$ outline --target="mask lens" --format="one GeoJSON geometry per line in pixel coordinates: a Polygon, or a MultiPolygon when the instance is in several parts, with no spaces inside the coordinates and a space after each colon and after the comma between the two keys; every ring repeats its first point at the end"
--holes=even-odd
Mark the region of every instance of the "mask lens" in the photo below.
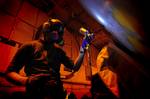
{"type": "Polygon", "coordinates": [[[63,35],[64,29],[62,25],[60,24],[54,24],[51,28],[50,30],[52,31],[56,31],[54,30],[58,31],[59,35],[63,35]]]}

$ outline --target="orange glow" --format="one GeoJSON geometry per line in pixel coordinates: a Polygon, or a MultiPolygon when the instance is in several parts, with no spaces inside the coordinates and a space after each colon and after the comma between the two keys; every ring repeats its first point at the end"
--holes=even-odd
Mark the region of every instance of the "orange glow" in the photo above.
{"type": "Polygon", "coordinates": [[[105,48],[104,46],[98,55],[97,60],[97,67],[99,68],[99,72],[98,73],[100,77],[106,85],[112,92],[112,93],[118,97],[119,97],[119,90],[117,82],[117,74],[109,69],[109,66],[104,65],[106,64],[103,65],[103,64],[105,60],[104,59],[106,59],[106,60],[110,58],[109,57],[111,54],[112,53],[108,51],[108,46],[105,46],[105,48]]]}

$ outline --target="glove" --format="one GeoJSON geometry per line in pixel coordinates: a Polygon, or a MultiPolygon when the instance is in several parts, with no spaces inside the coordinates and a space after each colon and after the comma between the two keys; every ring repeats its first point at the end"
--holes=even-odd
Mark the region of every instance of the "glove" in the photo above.
{"type": "Polygon", "coordinates": [[[93,33],[91,34],[87,33],[83,39],[82,44],[82,48],[84,49],[88,49],[89,45],[94,38],[94,34],[93,33]]]}

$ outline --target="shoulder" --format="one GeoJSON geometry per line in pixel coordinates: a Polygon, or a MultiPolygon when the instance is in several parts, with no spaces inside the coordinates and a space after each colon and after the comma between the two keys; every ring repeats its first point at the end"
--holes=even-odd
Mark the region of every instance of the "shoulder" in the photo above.
{"type": "Polygon", "coordinates": [[[43,46],[43,45],[39,40],[35,40],[33,41],[27,42],[21,45],[19,49],[17,50],[20,52],[26,52],[24,51],[28,52],[32,52],[37,49],[41,49],[43,46]]]}
{"type": "Polygon", "coordinates": [[[34,40],[34,41],[27,42],[23,44],[20,48],[25,47],[31,47],[35,48],[36,47],[40,47],[44,45],[38,40],[34,40]]]}
{"type": "Polygon", "coordinates": [[[39,40],[35,40],[31,42],[31,45],[35,48],[39,47],[43,47],[43,43],[39,40]]]}

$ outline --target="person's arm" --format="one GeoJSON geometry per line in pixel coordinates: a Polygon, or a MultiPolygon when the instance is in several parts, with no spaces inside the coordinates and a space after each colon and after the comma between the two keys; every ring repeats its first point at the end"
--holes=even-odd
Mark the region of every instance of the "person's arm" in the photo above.
{"type": "Polygon", "coordinates": [[[15,81],[16,82],[21,84],[22,85],[26,85],[26,84],[28,77],[22,76],[16,72],[9,72],[8,74],[7,72],[7,77],[8,77],[15,81]]]}
{"type": "Polygon", "coordinates": [[[71,59],[67,56],[66,56],[65,52],[62,52],[62,57],[60,58],[62,62],[63,65],[64,63],[64,66],[72,70],[73,73],[78,71],[80,68],[84,58],[85,52],[88,48],[89,46],[89,45],[93,39],[94,38],[93,35],[94,34],[90,35],[86,35],[83,40],[80,48],[79,54],[75,61],[74,62],[70,60],[71,59]]]}
{"type": "Polygon", "coordinates": [[[94,37],[94,35],[92,34],[88,34],[90,35],[85,35],[85,36],[82,42],[82,45],[81,45],[79,54],[74,64],[75,64],[73,69],[74,71],[72,72],[75,72],[79,70],[84,58],[85,52],[89,47],[89,45],[93,39],[94,37]]]}
{"type": "Polygon", "coordinates": [[[9,80],[10,78],[12,82],[19,84],[25,85],[26,81],[28,77],[23,76],[19,74],[19,72],[28,60],[31,55],[31,46],[29,45],[24,45],[20,47],[14,56],[6,71],[6,76],[9,80]]]}
{"type": "Polygon", "coordinates": [[[75,72],[79,70],[84,58],[85,52],[85,48],[84,50],[81,46],[79,54],[77,58],[74,63],[73,72],[75,72]]]}

